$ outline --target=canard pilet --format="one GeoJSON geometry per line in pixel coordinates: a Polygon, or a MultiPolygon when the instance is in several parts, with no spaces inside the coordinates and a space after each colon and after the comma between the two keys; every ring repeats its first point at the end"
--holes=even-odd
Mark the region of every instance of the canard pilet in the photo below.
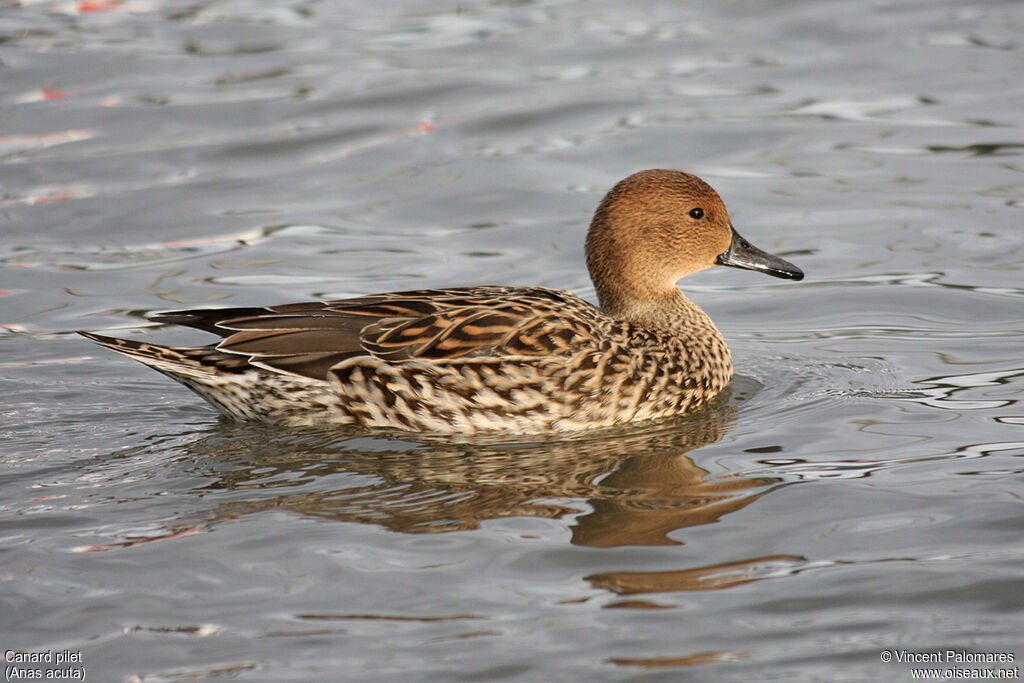
{"type": "Polygon", "coordinates": [[[701,407],[728,384],[733,372],[730,351],[713,321],[675,286],[680,278],[715,265],[732,266],[799,281],[804,275],[799,268],[750,244],[735,231],[719,194],[697,176],[670,170],[645,170],[623,179],[608,192],[595,212],[586,241],[586,260],[599,300],[598,308],[571,293],[542,287],[483,286],[384,293],[341,300],[256,307],[190,310],[155,314],[153,321],[189,326],[221,335],[219,344],[190,348],[171,347],[80,332],[86,337],[152,367],[189,387],[224,413],[237,419],[295,426],[356,425],[442,434],[564,432],[675,416],[701,407]]]}

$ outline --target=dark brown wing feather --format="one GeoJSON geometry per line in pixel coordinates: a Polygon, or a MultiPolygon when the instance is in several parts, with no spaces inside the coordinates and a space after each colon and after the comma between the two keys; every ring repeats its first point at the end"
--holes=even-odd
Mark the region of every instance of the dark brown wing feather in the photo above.
{"type": "Polygon", "coordinates": [[[590,335],[597,310],[571,294],[540,288],[517,288],[492,286],[439,290],[424,290],[384,294],[337,301],[300,303],[260,308],[207,309],[163,313],[152,318],[157,321],[180,324],[220,334],[224,339],[215,347],[220,351],[245,356],[258,366],[316,378],[326,378],[329,368],[346,359],[367,354],[388,361],[421,359],[439,362],[464,357],[523,355],[559,355],[590,335]]]}

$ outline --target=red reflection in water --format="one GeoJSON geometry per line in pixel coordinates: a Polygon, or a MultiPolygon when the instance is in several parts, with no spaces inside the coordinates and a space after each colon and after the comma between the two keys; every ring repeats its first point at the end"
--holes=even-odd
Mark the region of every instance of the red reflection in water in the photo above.
{"type": "Polygon", "coordinates": [[[79,13],[90,13],[95,12],[110,11],[117,8],[120,3],[115,0],[78,0],[76,3],[76,11],[79,13]]]}

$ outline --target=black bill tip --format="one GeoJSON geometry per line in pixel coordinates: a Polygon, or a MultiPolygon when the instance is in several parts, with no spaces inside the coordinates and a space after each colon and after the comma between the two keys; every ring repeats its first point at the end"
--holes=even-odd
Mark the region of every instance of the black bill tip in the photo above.
{"type": "Polygon", "coordinates": [[[758,271],[779,278],[795,280],[802,280],[804,276],[803,270],[781,258],[768,253],[752,245],[737,232],[733,228],[731,244],[728,249],[717,257],[716,264],[758,271]]]}

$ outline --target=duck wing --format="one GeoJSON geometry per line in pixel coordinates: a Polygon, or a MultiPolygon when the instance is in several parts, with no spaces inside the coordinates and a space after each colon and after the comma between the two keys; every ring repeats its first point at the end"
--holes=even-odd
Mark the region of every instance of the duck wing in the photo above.
{"type": "Polygon", "coordinates": [[[484,286],[452,289],[421,290],[373,295],[351,299],[249,308],[206,309],[170,312],[152,316],[155,321],[179,324],[213,332],[225,338],[214,347],[221,352],[247,357],[250,364],[270,370],[325,380],[330,368],[351,357],[368,356],[390,362],[420,360],[442,364],[453,359],[514,356],[531,357],[564,355],[592,335],[599,314],[593,306],[570,293],[542,288],[484,286]]]}

